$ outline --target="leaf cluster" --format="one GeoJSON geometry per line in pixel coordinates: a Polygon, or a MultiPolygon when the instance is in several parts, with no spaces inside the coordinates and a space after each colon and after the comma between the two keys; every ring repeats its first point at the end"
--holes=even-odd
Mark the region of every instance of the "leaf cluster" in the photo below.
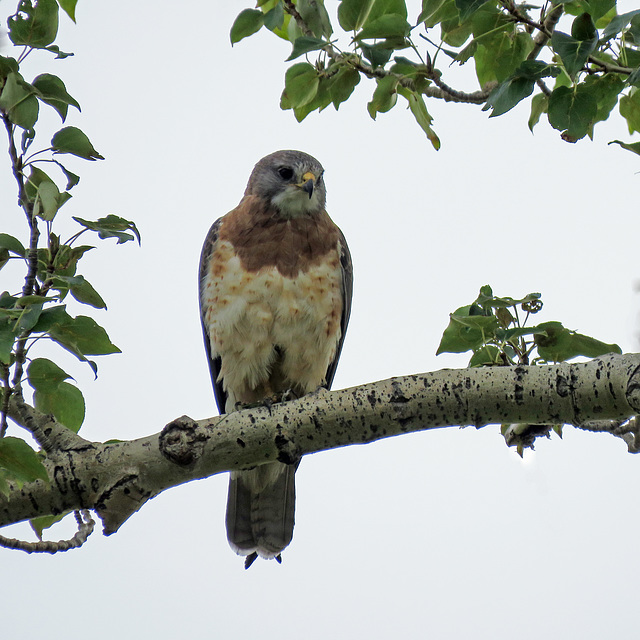
{"type": "Polygon", "coordinates": [[[448,352],[453,353],[472,352],[468,366],[504,366],[558,363],[582,356],[593,358],[609,353],[622,353],[617,344],[608,344],[565,328],[559,321],[549,321],[531,325],[528,321],[543,308],[540,293],[531,293],[522,298],[496,297],[489,285],[484,285],[474,302],[451,313],[449,324],[443,333],[437,354],[448,352]]]}
{"type": "MultiPolygon", "coordinates": [[[[91,316],[70,314],[68,300],[97,309],[107,309],[104,299],[79,270],[83,256],[97,247],[93,244],[80,244],[78,239],[93,235],[99,239],[115,238],[118,244],[141,239],[135,223],[112,214],[93,220],[74,217],[79,230],[66,239],[55,232],[58,215],[81,179],[63,164],[65,157],[73,156],[90,161],[103,159],[84,132],[75,126],[64,126],[53,134],[47,147],[34,150],[40,107],[53,108],[64,125],[71,107],[80,112],[80,106],[57,75],[43,73],[28,82],[21,71],[22,61],[36,49],[47,51],[60,60],[71,56],[56,45],[60,8],[75,22],[76,0],[20,0],[15,14],[8,19],[8,34],[18,53],[14,56],[0,56],[0,115],[8,136],[10,168],[15,178],[19,205],[28,222],[29,234],[24,240],[0,232],[0,270],[12,261],[24,267],[24,286],[0,293],[0,475],[0,493],[8,493],[10,485],[19,486],[24,482],[48,479],[42,460],[44,452],[37,452],[22,439],[7,435],[9,408],[24,405],[23,382],[27,381],[33,391],[33,404],[40,412],[53,415],[57,421],[76,433],[84,421],[85,407],[83,395],[71,376],[52,360],[31,355],[43,339],[55,343],[84,363],[97,375],[97,365],[92,357],[120,352],[104,329],[91,316]]],[[[36,524],[38,535],[56,519],[36,524]]],[[[28,421],[20,416],[18,423],[28,429],[28,421]]]]}
{"type": "Polygon", "coordinates": [[[393,108],[401,96],[436,150],[440,146],[424,99],[432,97],[484,105],[492,117],[503,115],[523,100],[531,98],[529,126],[532,130],[543,114],[566,141],[573,142],[593,133],[595,124],[606,119],[617,104],[631,132],[640,131],[640,10],[617,15],[616,0],[576,0],[560,3],[546,3],[541,7],[504,0],[423,0],[418,16],[409,16],[406,0],[342,0],[337,7],[337,35],[323,0],[258,0],[257,8],[241,11],[230,30],[232,45],[264,28],[293,45],[287,62],[306,56],[307,62],[296,62],[287,69],[280,107],[292,110],[298,121],[332,104],[336,109],[349,98],[363,76],[376,84],[367,108],[372,118],[393,108]],[[473,62],[479,87],[471,92],[455,89],[444,82],[444,73],[435,65],[441,58],[447,67],[473,62]]]}
{"type": "MultiPolygon", "coordinates": [[[[563,362],[578,357],[596,358],[608,353],[622,353],[618,344],[609,344],[566,328],[561,322],[551,321],[529,324],[530,319],[541,311],[543,304],[539,293],[531,293],[521,298],[496,297],[488,284],[481,288],[475,301],[450,313],[449,323],[443,334],[436,354],[471,352],[469,367],[496,366],[533,365],[563,362]]],[[[549,433],[552,427],[560,436],[562,425],[505,425],[501,428],[508,445],[516,445],[521,456],[524,447],[532,448],[535,438],[549,433]]]]}

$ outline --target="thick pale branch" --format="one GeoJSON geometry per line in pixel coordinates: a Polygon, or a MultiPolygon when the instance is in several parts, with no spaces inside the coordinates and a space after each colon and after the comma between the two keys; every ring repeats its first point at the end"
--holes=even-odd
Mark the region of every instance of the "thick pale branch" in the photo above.
{"type": "Polygon", "coordinates": [[[185,416],[170,423],[158,434],[133,441],[107,444],[90,443],[81,439],[65,442],[65,451],[50,452],[46,462],[52,483],[38,481],[12,491],[7,500],[0,495],[0,526],[40,515],[55,514],[78,509],[94,509],[102,519],[106,535],[114,532],[148,500],[173,486],[229,470],[246,468],[270,461],[295,462],[303,455],[353,444],[361,444],[404,433],[441,427],[509,423],[562,424],[580,425],[589,421],[623,420],[640,412],[640,354],[622,356],[610,355],[587,363],[450,370],[395,378],[340,391],[321,390],[300,399],[267,407],[250,408],[220,417],[196,421],[185,416]]]}

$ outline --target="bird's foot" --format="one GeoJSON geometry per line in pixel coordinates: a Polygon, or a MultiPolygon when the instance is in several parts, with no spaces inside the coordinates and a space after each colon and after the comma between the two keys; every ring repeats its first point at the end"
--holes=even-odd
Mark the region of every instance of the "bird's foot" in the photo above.
{"type": "Polygon", "coordinates": [[[292,401],[298,399],[300,396],[292,389],[287,389],[285,391],[274,393],[262,399],[261,401],[253,403],[248,403],[236,402],[234,409],[237,411],[253,408],[265,407],[270,411],[274,404],[292,401]]]}
{"type": "Polygon", "coordinates": [[[280,394],[280,402],[287,402],[295,400],[297,400],[299,397],[293,389],[287,389],[280,394]]]}

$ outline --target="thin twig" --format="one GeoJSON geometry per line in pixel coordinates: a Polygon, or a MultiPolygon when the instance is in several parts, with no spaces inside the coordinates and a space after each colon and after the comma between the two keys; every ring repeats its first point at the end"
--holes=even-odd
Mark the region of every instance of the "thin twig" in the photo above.
{"type": "Polygon", "coordinates": [[[29,542],[13,538],[8,538],[0,535],[0,546],[11,549],[21,550],[27,553],[55,553],[62,552],[81,547],[94,530],[95,522],[92,518],[88,510],[75,511],[75,516],[78,527],[78,532],[69,540],[29,542]]]}
{"type": "Polygon", "coordinates": [[[284,7],[287,12],[293,17],[296,23],[302,32],[305,36],[314,36],[311,30],[306,23],[291,0],[284,0],[284,7]]]}
{"type": "Polygon", "coordinates": [[[561,17],[564,11],[563,4],[558,4],[547,14],[541,25],[543,28],[539,29],[533,40],[534,46],[532,50],[527,57],[528,60],[535,60],[538,56],[551,37],[555,28],[561,17]]]}
{"type": "MultiPolygon", "coordinates": [[[[427,87],[420,92],[426,96],[441,99],[448,101],[480,104],[484,103],[493,87],[478,91],[469,93],[453,89],[440,80],[440,73],[427,65],[418,68],[428,79],[432,80],[436,87],[427,87]]],[[[416,91],[415,82],[410,78],[392,72],[379,67],[375,68],[367,64],[358,56],[338,52],[332,44],[328,43],[323,49],[333,62],[347,65],[368,77],[381,79],[390,76],[396,76],[401,86],[412,91],[416,91]]],[[[284,8],[295,20],[302,33],[307,36],[314,35],[293,3],[289,0],[284,0],[284,8]]]]}

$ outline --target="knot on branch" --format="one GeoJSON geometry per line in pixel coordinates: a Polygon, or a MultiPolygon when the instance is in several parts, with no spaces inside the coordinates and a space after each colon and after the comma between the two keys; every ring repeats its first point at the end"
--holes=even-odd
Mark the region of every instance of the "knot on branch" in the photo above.
{"type": "Polygon", "coordinates": [[[290,465],[297,464],[301,457],[301,452],[294,442],[281,432],[279,432],[275,438],[275,443],[278,453],[277,458],[279,462],[290,465]]]}
{"type": "Polygon", "coordinates": [[[162,455],[172,462],[180,466],[189,466],[194,464],[203,454],[204,450],[204,446],[207,436],[198,430],[196,422],[187,416],[182,416],[166,425],[160,435],[159,442],[159,447],[162,455]]]}
{"type": "Polygon", "coordinates": [[[638,413],[640,413],[640,366],[634,369],[629,378],[625,394],[628,404],[638,413]]]}

